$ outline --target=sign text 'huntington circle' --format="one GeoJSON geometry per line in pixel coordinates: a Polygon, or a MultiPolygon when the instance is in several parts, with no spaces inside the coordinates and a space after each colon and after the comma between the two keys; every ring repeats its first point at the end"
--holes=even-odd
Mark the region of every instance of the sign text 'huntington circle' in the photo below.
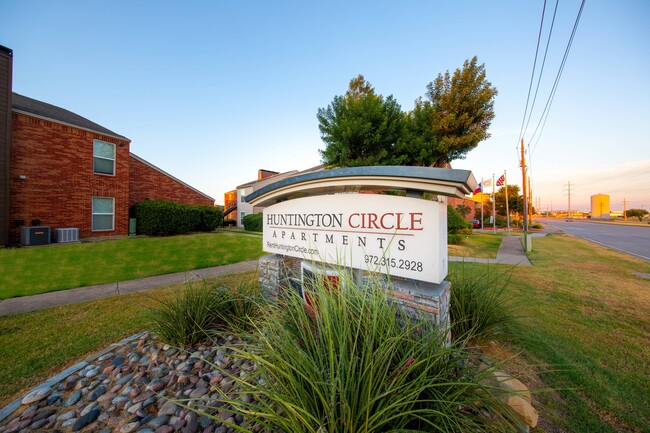
{"type": "Polygon", "coordinates": [[[264,209],[263,249],[268,252],[286,255],[303,259],[437,283],[441,282],[447,274],[446,235],[446,206],[439,203],[403,197],[368,194],[340,194],[289,200],[264,209]]]}

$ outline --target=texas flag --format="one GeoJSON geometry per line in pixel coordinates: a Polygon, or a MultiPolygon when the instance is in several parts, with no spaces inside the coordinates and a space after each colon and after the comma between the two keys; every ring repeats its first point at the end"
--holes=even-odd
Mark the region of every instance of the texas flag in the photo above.
{"type": "Polygon", "coordinates": [[[482,193],[482,183],[479,183],[477,188],[473,191],[473,195],[474,194],[482,193]]]}
{"type": "Polygon", "coordinates": [[[501,175],[496,182],[496,186],[500,186],[504,185],[505,181],[505,174],[503,175],[501,175]]]}

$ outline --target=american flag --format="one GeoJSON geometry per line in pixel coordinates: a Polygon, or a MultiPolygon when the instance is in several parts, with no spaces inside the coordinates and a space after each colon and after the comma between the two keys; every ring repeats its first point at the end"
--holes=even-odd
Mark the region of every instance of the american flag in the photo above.
{"type": "Polygon", "coordinates": [[[496,182],[496,186],[500,186],[504,185],[505,181],[505,174],[503,175],[501,175],[496,182]]]}

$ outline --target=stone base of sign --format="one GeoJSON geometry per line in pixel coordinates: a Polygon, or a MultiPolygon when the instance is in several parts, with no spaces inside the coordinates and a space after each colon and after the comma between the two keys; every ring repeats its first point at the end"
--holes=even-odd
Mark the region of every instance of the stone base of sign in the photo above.
{"type": "MultiPolygon", "coordinates": [[[[432,324],[445,335],[445,339],[449,342],[449,304],[451,283],[447,281],[437,284],[381,275],[362,275],[357,281],[364,283],[378,283],[387,290],[390,300],[395,303],[403,314],[412,318],[424,319],[432,324]]],[[[301,264],[302,260],[287,256],[276,254],[270,254],[259,259],[259,281],[262,292],[267,299],[274,300],[282,296],[283,290],[288,290],[300,280],[301,264]]]]}
{"type": "Polygon", "coordinates": [[[269,300],[275,300],[280,296],[283,289],[290,287],[290,279],[300,272],[300,260],[287,256],[273,254],[260,257],[258,266],[259,274],[259,282],[262,294],[269,300]]]}
{"type": "Polygon", "coordinates": [[[412,280],[403,280],[392,278],[389,284],[388,291],[389,295],[392,299],[408,317],[429,321],[439,330],[445,333],[445,340],[450,341],[449,304],[451,283],[446,280],[439,284],[429,283],[412,280]]]}

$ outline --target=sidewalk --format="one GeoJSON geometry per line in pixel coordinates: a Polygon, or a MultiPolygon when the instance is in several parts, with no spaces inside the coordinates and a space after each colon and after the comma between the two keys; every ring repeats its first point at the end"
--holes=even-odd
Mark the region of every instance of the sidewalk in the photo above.
{"type": "Polygon", "coordinates": [[[531,264],[524,251],[522,243],[522,237],[518,236],[504,236],[495,259],[489,258],[480,258],[453,256],[449,256],[449,262],[465,262],[478,263],[495,264],[518,265],[530,266],[531,264]]]}
{"type": "Polygon", "coordinates": [[[257,269],[258,261],[254,260],[227,265],[169,274],[143,278],[121,282],[103,284],[22,297],[13,298],[0,301],[0,316],[18,314],[54,307],[77,303],[130,293],[143,291],[155,288],[179,284],[189,281],[197,280],[235,273],[239,273],[257,269]]]}

